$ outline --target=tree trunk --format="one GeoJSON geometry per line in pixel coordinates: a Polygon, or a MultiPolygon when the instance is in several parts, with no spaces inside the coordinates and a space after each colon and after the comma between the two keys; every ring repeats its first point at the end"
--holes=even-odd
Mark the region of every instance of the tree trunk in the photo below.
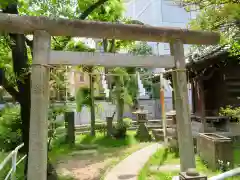
{"type": "Polygon", "coordinates": [[[89,78],[90,94],[90,98],[91,102],[90,103],[91,119],[91,136],[95,136],[95,110],[94,95],[94,82],[93,75],[92,73],[91,75],[92,71],[90,71],[89,78]]]}
{"type": "Polygon", "coordinates": [[[120,97],[118,97],[117,108],[118,108],[117,111],[117,117],[118,123],[122,123],[123,121],[124,107],[124,99],[120,97]]]}
{"type": "MultiPolygon", "coordinates": [[[[47,180],[58,180],[58,178],[56,170],[53,165],[48,158],[47,171],[47,180]]],[[[27,168],[28,156],[25,160],[24,176],[25,177],[24,180],[27,180],[27,168]]]]}
{"type": "MultiPolygon", "coordinates": [[[[26,42],[31,49],[33,45],[32,41],[28,40],[24,35],[20,34],[9,34],[13,43],[9,43],[12,51],[13,67],[15,75],[19,78],[20,76],[24,80],[17,80],[18,93],[14,86],[8,87],[8,83],[4,82],[5,79],[3,79],[4,75],[4,70],[0,68],[0,73],[2,77],[1,81],[1,85],[3,85],[6,90],[13,96],[13,98],[20,102],[21,110],[20,114],[22,122],[22,138],[24,143],[24,147],[20,150],[24,153],[28,155],[29,145],[29,136],[30,120],[31,98],[30,73],[26,74],[29,69],[27,50],[26,42]]],[[[86,9],[86,11],[81,14],[80,19],[84,19],[97,8],[106,2],[108,0],[99,0],[86,9]]],[[[2,11],[3,13],[18,14],[18,6],[17,1],[11,1],[2,11]]],[[[47,180],[57,180],[57,174],[55,169],[52,164],[48,160],[47,173],[47,180]]],[[[27,175],[28,159],[26,159],[24,173],[26,179],[27,179],[27,175]]],[[[94,114],[94,126],[95,124],[95,112],[94,114]]],[[[94,113],[94,108],[93,111],[94,113]]]]}
{"type": "Polygon", "coordinates": [[[118,77],[118,81],[116,81],[116,85],[117,97],[117,119],[118,123],[122,123],[123,122],[124,106],[124,98],[122,96],[123,90],[123,86],[120,81],[120,77],[118,77]]]}

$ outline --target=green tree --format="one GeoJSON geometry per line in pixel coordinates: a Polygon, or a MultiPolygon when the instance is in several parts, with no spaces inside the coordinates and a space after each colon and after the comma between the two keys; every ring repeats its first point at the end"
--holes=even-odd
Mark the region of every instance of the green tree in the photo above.
{"type": "MultiPolygon", "coordinates": [[[[106,75],[106,78],[109,90],[109,100],[114,99],[117,106],[117,119],[120,124],[124,121],[123,120],[124,104],[133,105],[137,106],[138,87],[137,80],[137,76],[132,76],[137,73],[136,72],[136,68],[130,67],[121,68],[117,67],[118,68],[105,68],[105,74],[111,73],[115,74],[114,76],[106,75]]],[[[135,41],[108,39],[103,39],[102,43],[104,51],[105,52],[111,53],[115,53],[121,49],[123,49],[127,50],[132,49],[135,44],[135,41]]],[[[119,17],[116,16],[115,22],[122,22],[126,24],[144,24],[139,21],[137,20],[126,19],[119,16],[119,17]]]]}
{"type": "Polygon", "coordinates": [[[231,46],[231,52],[235,54],[235,55],[240,54],[240,0],[213,0],[215,1],[209,0],[183,0],[183,5],[187,10],[191,11],[198,10],[199,13],[196,19],[191,21],[190,26],[192,29],[203,30],[217,31],[221,33],[221,44],[227,44],[231,46]]]}
{"type": "MultiPolygon", "coordinates": [[[[148,93],[151,93],[152,91],[152,82],[153,74],[151,73],[151,69],[147,68],[136,68],[136,71],[140,73],[141,74],[145,74],[140,76],[143,86],[148,93]]],[[[141,42],[136,44],[130,48],[129,52],[135,55],[147,56],[152,55],[153,55],[153,50],[151,46],[146,43],[148,42],[141,42]]]]}
{"type": "MultiPolygon", "coordinates": [[[[28,155],[29,143],[30,108],[31,97],[30,99],[30,72],[31,52],[33,44],[25,35],[21,34],[8,34],[7,37],[1,37],[1,41],[3,39],[7,44],[10,49],[4,53],[4,60],[9,60],[7,53],[11,52],[12,56],[12,60],[10,64],[12,63],[12,73],[7,73],[5,66],[2,66],[0,70],[0,83],[20,104],[21,108],[20,113],[22,121],[22,133],[24,144],[24,152],[28,155]],[[14,83],[11,83],[9,76],[13,76],[13,73],[15,78],[14,83]]],[[[103,0],[95,1],[88,0],[80,1],[82,0],[75,1],[67,0],[59,1],[53,0],[49,1],[45,0],[41,1],[33,0],[26,1],[20,0],[9,0],[11,1],[0,0],[0,6],[3,13],[16,14],[37,15],[35,16],[41,15],[59,17],[65,17],[72,18],[85,19],[92,13],[96,11],[96,13],[105,12],[101,10],[109,11],[107,10],[110,9],[105,6],[112,7],[115,5],[112,1],[103,0]],[[80,8],[87,3],[89,4],[84,8],[80,8]],[[76,14],[80,14],[77,17],[76,14]],[[103,3],[108,2],[105,4],[103,3]],[[104,7],[106,8],[99,8],[104,7]]],[[[48,179],[57,179],[56,173],[53,167],[49,161],[48,163],[48,179]]],[[[25,171],[25,176],[27,172],[27,160],[26,162],[25,171]]],[[[5,65],[5,61],[3,64],[5,65]]]]}
{"type": "MultiPolygon", "coordinates": [[[[89,99],[89,103],[86,104],[89,106],[90,106],[91,118],[91,135],[94,136],[95,136],[95,122],[96,120],[95,115],[95,111],[94,94],[94,77],[93,75],[94,69],[98,68],[94,66],[88,66],[82,65],[78,67],[78,70],[82,69],[80,70],[87,73],[88,73],[89,79],[89,91],[90,95],[88,101],[89,99]]],[[[65,50],[75,51],[86,52],[93,52],[96,50],[91,48],[90,48],[86,46],[83,42],[79,41],[70,40],[64,49],[65,50]]],[[[79,97],[76,99],[78,104],[80,102],[83,100],[78,101],[80,96],[76,96],[79,97]]]]}

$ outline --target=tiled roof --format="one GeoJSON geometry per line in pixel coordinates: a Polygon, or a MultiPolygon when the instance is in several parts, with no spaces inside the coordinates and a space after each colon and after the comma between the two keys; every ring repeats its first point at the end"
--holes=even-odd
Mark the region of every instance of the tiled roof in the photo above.
{"type": "Polygon", "coordinates": [[[231,46],[225,45],[222,46],[218,45],[216,46],[209,46],[204,48],[200,48],[194,52],[190,54],[187,58],[187,59],[189,63],[189,64],[201,62],[218,56],[222,54],[223,54],[227,53],[230,47],[231,46]]]}

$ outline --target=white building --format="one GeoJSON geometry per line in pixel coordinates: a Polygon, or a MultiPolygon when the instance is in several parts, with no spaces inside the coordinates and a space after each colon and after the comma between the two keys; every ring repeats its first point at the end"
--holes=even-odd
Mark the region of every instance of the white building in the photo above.
{"type": "MultiPolygon", "coordinates": [[[[196,17],[196,12],[188,12],[178,4],[174,3],[174,1],[170,0],[126,0],[125,5],[126,10],[125,15],[125,17],[128,17],[135,20],[138,20],[146,24],[154,26],[175,27],[186,28],[190,20],[196,17]]],[[[169,54],[170,52],[169,44],[167,43],[160,43],[159,46],[159,54],[169,54]]],[[[157,55],[157,43],[150,43],[154,50],[157,55]]],[[[185,53],[187,53],[188,48],[187,44],[185,49],[186,49],[185,53]]]]}
{"type": "MultiPolygon", "coordinates": [[[[126,13],[125,11],[125,16],[134,20],[138,20],[145,24],[154,26],[173,27],[184,28],[188,28],[188,24],[192,19],[196,18],[197,12],[187,12],[182,6],[181,8],[181,3],[175,3],[178,1],[171,0],[126,0],[125,3],[126,13]]],[[[168,43],[161,43],[149,42],[149,45],[151,45],[155,54],[161,55],[164,54],[170,54],[170,48],[168,43]]],[[[166,98],[172,98],[171,88],[165,86],[165,92],[166,98]]],[[[189,52],[190,45],[185,45],[185,55],[189,52]]],[[[164,69],[158,68],[152,72],[162,72],[164,69]]],[[[191,97],[189,97],[189,103],[191,103],[191,97]]],[[[166,84],[168,83],[163,83],[166,84]]]]}

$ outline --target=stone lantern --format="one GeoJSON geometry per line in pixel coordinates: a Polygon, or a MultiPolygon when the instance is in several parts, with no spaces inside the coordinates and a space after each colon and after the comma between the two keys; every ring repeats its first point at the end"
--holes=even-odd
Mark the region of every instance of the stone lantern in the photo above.
{"type": "Polygon", "coordinates": [[[150,135],[147,127],[146,124],[148,120],[147,119],[147,111],[145,111],[143,106],[139,106],[141,107],[135,112],[132,113],[136,114],[137,124],[138,122],[138,128],[136,136],[140,141],[148,141],[152,138],[151,137],[150,135]]]}

